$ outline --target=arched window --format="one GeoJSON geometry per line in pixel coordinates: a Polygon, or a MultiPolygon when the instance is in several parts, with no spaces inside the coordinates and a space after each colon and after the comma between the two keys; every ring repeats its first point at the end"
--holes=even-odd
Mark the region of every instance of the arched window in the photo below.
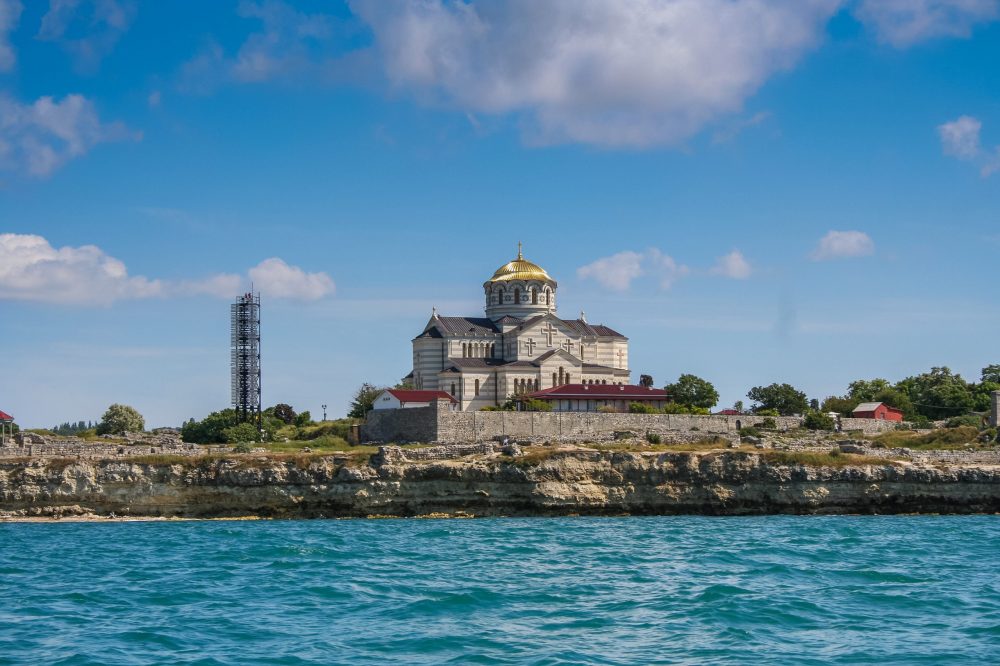
{"type": "Polygon", "coordinates": [[[555,372],[553,372],[552,375],[552,381],[553,387],[557,386],[557,376],[555,372]]]}
{"type": "Polygon", "coordinates": [[[467,343],[462,343],[462,357],[467,359],[468,355],[467,343]]]}
{"type": "Polygon", "coordinates": [[[514,303],[518,305],[521,301],[520,296],[520,289],[515,287],[514,292],[514,303]]]}
{"type": "Polygon", "coordinates": [[[565,376],[565,382],[566,384],[570,384],[571,382],[571,375],[568,371],[565,376]]]}
{"type": "Polygon", "coordinates": [[[532,287],[531,292],[532,304],[538,304],[538,294],[536,289],[532,287]]]}
{"type": "Polygon", "coordinates": [[[453,381],[451,384],[451,390],[450,392],[452,396],[454,396],[456,391],[456,385],[453,381]]]}
{"type": "Polygon", "coordinates": [[[602,380],[601,384],[605,385],[607,384],[607,380],[602,380]]]}
{"type": "Polygon", "coordinates": [[[499,304],[503,304],[504,300],[505,291],[501,288],[498,293],[498,302],[499,304]]]}
{"type": "Polygon", "coordinates": [[[480,392],[480,380],[476,378],[474,386],[474,390],[475,396],[479,396],[480,392]]]}
{"type": "Polygon", "coordinates": [[[534,388],[536,392],[537,390],[538,392],[539,388],[540,381],[537,377],[534,381],[534,388]]]}

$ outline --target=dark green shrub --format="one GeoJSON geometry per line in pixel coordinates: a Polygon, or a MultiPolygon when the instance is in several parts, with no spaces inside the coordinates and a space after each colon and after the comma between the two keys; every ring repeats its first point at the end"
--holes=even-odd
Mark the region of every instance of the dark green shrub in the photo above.
{"type": "Polygon", "coordinates": [[[762,435],[761,431],[758,428],[750,426],[745,426],[740,429],[739,433],[741,437],[745,436],[752,437],[761,437],[762,435]]]}
{"type": "Polygon", "coordinates": [[[954,428],[964,426],[969,426],[979,428],[982,424],[982,417],[977,414],[968,414],[960,416],[952,417],[947,421],[946,426],[948,428],[954,428]]]}
{"type": "Polygon", "coordinates": [[[758,425],[759,428],[773,430],[777,428],[777,424],[774,418],[770,416],[767,416],[761,420],[761,421],[758,425]]]}
{"type": "Polygon", "coordinates": [[[233,447],[233,452],[238,453],[248,453],[252,452],[252,444],[247,441],[243,441],[236,443],[233,447]]]}
{"type": "Polygon", "coordinates": [[[813,411],[806,414],[803,420],[803,426],[810,430],[833,430],[835,426],[835,422],[833,418],[827,414],[817,411],[813,411]]]}
{"type": "Polygon", "coordinates": [[[765,408],[754,411],[754,414],[761,416],[767,416],[776,417],[780,415],[776,409],[770,408],[765,408]]]}
{"type": "Polygon", "coordinates": [[[656,433],[648,432],[646,435],[646,439],[648,443],[653,444],[662,444],[662,439],[660,435],[656,433]]]}

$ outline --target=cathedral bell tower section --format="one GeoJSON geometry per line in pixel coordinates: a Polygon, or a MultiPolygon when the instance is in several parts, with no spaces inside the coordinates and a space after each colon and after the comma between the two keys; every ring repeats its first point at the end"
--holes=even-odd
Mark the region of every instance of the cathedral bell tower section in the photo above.
{"type": "Polygon", "coordinates": [[[484,285],[486,303],[485,310],[488,317],[495,321],[509,315],[523,319],[556,311],[555,301],[557,282],[548,275],[546,271],[537,265],[523,258],[521,245],[519,242],[517,258],[498,268],[494,274],[484,285]]]}

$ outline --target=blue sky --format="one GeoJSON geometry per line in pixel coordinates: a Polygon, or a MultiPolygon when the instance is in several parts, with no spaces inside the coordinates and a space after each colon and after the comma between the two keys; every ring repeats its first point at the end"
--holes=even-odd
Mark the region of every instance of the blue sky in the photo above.
{"type": "Polygon", "coordinates": [[[136,405],[151,426],[170,425],[228,406],[228,301],[254,281],[263,292],[264,401],[341,416],[360,382],[393,383],[410,370],[410,344],[435,306],[445,314],[481,314],[481,283],[524,242],[526,254],[558,279],[560,315],[607,323],[630,337],[633,377],[649,372],[660,386],[687,371],[711,379],[728,407],[754,385],[788,381],[820,400],[859,378],[898,378],[944,364],[975,380],[981,367],[999,361],[996,273],[1000,239],[1000,8],[998,0],[527,2],[131,2],[127,0],[0,1],[0,335],[5,361],[0,376],[0,407],[29,427],[98,417],[112,401],[136,405]]]}

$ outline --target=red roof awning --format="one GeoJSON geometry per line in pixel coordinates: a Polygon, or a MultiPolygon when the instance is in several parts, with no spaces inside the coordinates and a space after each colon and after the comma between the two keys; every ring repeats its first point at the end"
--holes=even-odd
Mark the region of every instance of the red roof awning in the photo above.
{"type": "Polygon", "coordinates": [[[13,421],[14,417],[2,411],[0,411],[0,421],[13,421]]]}

